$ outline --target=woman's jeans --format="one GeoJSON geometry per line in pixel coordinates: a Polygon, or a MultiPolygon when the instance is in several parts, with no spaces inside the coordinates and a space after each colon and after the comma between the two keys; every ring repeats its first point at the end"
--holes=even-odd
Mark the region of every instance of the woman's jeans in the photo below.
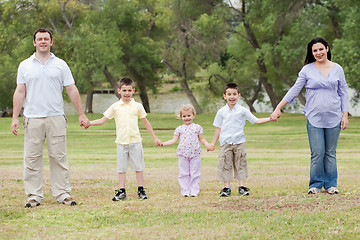
{"type": "Polygon", "coordinates": [[[323,187],[326,189],[332,187],[337,187],[337,173],[336,154],[336,150],[341,128],[340,124],[333,128],[318,128],[311,125],[308,120],[307,124],[307,128],[309,143],[311,151],[311,155],[310,176],[309,188],[313,187],[321,189],[323,187]]]}

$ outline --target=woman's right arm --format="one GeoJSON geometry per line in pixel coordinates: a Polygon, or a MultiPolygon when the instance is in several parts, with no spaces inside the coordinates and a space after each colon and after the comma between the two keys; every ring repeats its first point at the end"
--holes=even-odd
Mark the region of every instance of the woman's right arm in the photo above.
{"type": "Polygon", "coordinates": [[[280,119],[282,107],[283,108],[289,103],[293,104],[294,103],[296,98],[306,84],[307,80],[307,74],[311,74],[311,70],[308,65],[307,67],[304,66],[301,70],[298,75],[298,77],[294,85],[292,86],[284,97],[274,110],[272,114],[270,116],[270,120],[276,122],[279,117],[280,119]]]}

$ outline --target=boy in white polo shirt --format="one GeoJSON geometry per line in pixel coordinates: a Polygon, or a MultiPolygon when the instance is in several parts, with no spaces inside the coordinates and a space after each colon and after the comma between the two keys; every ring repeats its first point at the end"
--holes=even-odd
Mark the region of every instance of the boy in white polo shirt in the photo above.
{"type": "Polygon", "coordinates": [[[247,120],[252,124],[261,124],[269,122],[271,118],[257,118],[247,109],[237,104],[238,100],[241,96],[238,85],[234,83],[229,83],[225,85],[223,97],[228,102],[225,106],[218,110],[213,124],[216,128],[214,136],[208,150],[212,151],[218,139],[220,140],[220,147],[218,159],[218,176],[220,180],[224,182],[224,187],[220,194],[221,197],[226,197],[230,196],[231,192],[230,182],[234,179],[237,179],[239,184],[239,195],[249,195],[250,189],[244,186],[244,182],[248,175],[247,170],[247,162],[245,144],[246,139],[245,138],[244,131],[245,121],[247,120]]]}
{"type": "Polygon", "coordinates": [[[117,102],[111,105],[104,113],[104,117],[96,120],[90,121],[90,126],[98,125],[102,125],[108,120],[114,118],[116,125],[116,139],[115,143],[117,143],[117,168],[119,175],[119,184],[120,188],[119,190],[115,190],[116,194],[112,199],[113,201],[126,200],[126,192],[125,188],[126,176],[126,172],[128,167],[129,161],[132,168],[136,173],[136,177],[138,185],[138,199],[148,199],[143,186],[143,169],[145,168],[143,152],[142,141],[138,125],[138,118],[140,118],[144,125],[151,135],[156,145],[161,145],[161,141],[156,136],[149,121],[147,120],[146,115],[147,115],[142,105],[134,100],[132,97],[135,91],[133,79],[127,78],[122,78],[119,82],[119,87],[117,91],[121,95],[121,99],[117,102]]]}

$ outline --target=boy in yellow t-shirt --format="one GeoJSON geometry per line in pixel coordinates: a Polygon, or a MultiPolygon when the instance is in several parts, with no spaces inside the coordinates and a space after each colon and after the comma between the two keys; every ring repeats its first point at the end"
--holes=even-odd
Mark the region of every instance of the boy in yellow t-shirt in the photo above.
{"type": "Polygon", "coordinates": [[[119,175],[119,190],[115,190],[116,194],[113,198],[112,201],[126,200],[126,192],[125,188],[126,176],[126,172],[128,167],[129,161],[132,168],[136,173],[136,177],[138,185],[138,199],[148,199],[143,186],[143,169],[145,168],[143,152],[142,141],[138,125],[138,118],[140,118],[144,125],[151,135],[156,145],[162,145],[161,141],[156,136],[149,121],[147,120],[146,115],[147,115],[142,105],[134,100],[132,97],[135,91],[133,79],[127,78],[122,78],[119,82],[119,87],[117,91],[121,95],[121,99],[110,106],[104,113],[102,118],[90,121],[90,126],[100,125],[104,124],[107,120],[114,118],[116,125],[116,139],[115,143],[117,143],[117,168],[119,175]]]}

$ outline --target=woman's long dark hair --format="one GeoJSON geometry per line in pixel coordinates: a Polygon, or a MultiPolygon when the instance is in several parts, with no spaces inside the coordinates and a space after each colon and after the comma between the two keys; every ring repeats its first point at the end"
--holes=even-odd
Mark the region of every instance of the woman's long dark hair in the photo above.
{"type": "Polygon", "coordinates": [[[316,37],[310,41],[307,46],[307,54],[305,59],[304,64],[305,65],[309,63],[315,62],[316,61],[313,55],[312,50],[312,46],[316,43],[321,43],[326,47],[324,48],[329,48],[328,52],[327,53],[327,59],[330,60],[331,60],[331,54],[330,47],[326,40],[320,37],[316,37]]]}

